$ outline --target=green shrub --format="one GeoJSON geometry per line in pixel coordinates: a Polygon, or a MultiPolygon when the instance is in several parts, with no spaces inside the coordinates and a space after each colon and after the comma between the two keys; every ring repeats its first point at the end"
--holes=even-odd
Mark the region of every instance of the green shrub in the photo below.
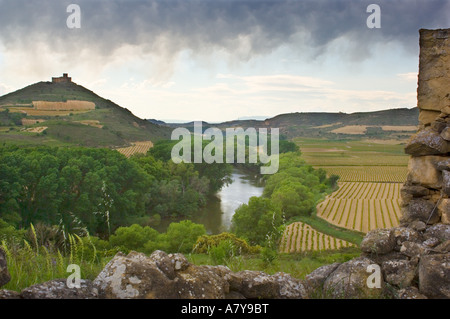
{"type": "Polygon", "coordinates": [[[230,239],[228,239],[220,242],[218,245],[214,246],[210,246],[208,250],[208,254],[210,257],[213,263],[217,265],[220,264],[227,264],[231,259],[237,255],[239,255],[239,250],[230,239]]]}
{"type": "Polygon", "coordinates": [[[217,247],[223,242],[231,242],[235,248],[238,255],[245,254],[254,254],[258,253],[261,247],[259,246],[250,246],[247,241],[243,239],[238,237],[232,233],[224,232],[217,235],[204,235],[199,238],[195,244],[193,252],[198,253],[208,253],[212,247],[217,247]]]}
{"type": "Polygon", "coordinates": [[[117,228],[113,235],[110,236],[109,241],[111,247],[119,247],[125,254],[132,250],[139,251],[143,251],[146,243],[150,241],[156,241],[159,234],[159,232],[148,226],[143,227],[137,224],[132,225],[127,227],[121,227],[117,228]]]}
{"type": "Polygon", "coordinates": [[[0,218],[0,242],[3,241],[9,242],[20,243],[23,241],[25,235],[25,231],[23,230],[17,230],[16,228],[0,218]]]}
{"type": "MultiPolygon", "coordinates": [[[[191,253],[194,246],[198,238],[206,234],[206,230],[204,224],[196,224],[189,220],[185,220],[178,223],[171,223],[168,228],[166,233],[167,247],[167,252],[191,253]]],[[[162,243],[162,240],[158,241],[162,243]]]]}

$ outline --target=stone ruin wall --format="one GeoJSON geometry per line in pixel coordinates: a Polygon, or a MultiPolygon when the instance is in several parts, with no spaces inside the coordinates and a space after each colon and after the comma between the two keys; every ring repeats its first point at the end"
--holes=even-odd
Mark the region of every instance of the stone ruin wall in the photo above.
{"type": "Polygon", "coordinates": [[[405,152],[411,155],[409,162],[407,180],[402,189],[403,222],[408,223],[419,220],[431,225],[440,222],[450,225],[450,160],[449,156],[450,146],[450,29],[442,29],[438,30],[420,30],[420,49],[417,97],[419,112],[419,130],[410,140],[405,148],[405,152]]]}

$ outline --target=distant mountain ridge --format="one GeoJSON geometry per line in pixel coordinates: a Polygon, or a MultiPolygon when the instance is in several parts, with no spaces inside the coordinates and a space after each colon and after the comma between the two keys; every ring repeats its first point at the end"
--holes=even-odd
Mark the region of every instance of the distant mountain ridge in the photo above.
{"type": "MultiPolygon", "coordinates": [[[[13,92],[0,96],[0,140],[4,143],[42,145],[72,145],[115,148],[128,146],[137,141],[156,141],[162,139],[170,139],[172,128],[183,127],[193,130],[193,122],[183,123],[169,123],[156,119],[145,120],[137,117],[128,110],[82,86],[72,82],[72,78],[65,74],[61,77],[35,83],[13,92]],[[93,104],[96,107],[85,107],[93,104]]],[[[373,112],[341,113],[327,113],[323,112],[301,113],[300,112],[283,114],[262,120],[254,119],[245,119],[214,123],[202,122],[203,129],[210,127],[217,127],[221,129],[232,127],[279,128],[281,134],[288,138],[303,137],[326,138],[332,139],[341,138],[359,138],[363,137],[387,139],[404,139],[409,137],[418,124],[418,108],[400,108],[373,112]]]]}
{"type": "MultiPolygon", "coordinates": [[[[419,111],[417,107],[412,108],[402,108],[368,112],[344,113],[334,113],[318,112],[302,113],[298,112],[294,113],[281,114],[274,117],[263,120],[236,120],[213,124],[202,121],[203,128],[214,127],[224,129],[228,127],[241,127],[245,129],[249,127],[260,128],[280,128],[280,133],[289,138],[302,136],[305,137],[326,137],[330,138],[345,137],[360,137],[364,135],[375,137],[388,138],[405,138],[409,136],[414,129],[413,126],[418,126],[418,119],[419,111]],[[352,133],[348,134],[344,133],[340,133],[339,128],[343,132],[342,128],[350,128],[354,126],[366,126],[366,132],[359,134],[352,133]],[[389,131],[385,130],[388,126],[389,131]]],[[[171,127],[184,127],[192,129],[193,122],[185,123],[159,123],[171,127]]]]}

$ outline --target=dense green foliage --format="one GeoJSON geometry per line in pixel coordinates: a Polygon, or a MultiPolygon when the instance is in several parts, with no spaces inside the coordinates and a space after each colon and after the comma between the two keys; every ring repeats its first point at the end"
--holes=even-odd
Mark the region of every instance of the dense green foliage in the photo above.
{"type": "Polygon", "coordinates": [[[3,126],[22,125],[21,119],[25,117],[23,113],[14,113],[9,111],[9,109],[6,109],[2,111],[0,109],[0,126],[3,126]]]}
{"type": "Polygon", "coordinates": [[[57,225],[66,232],[82,234],[87,232],[107,236],[117,227],[129,225],[137,221],[148,221],[151,216],[188,216],[206,203],[206,196],[218,190],[228,181],[231,170],[226,164],[219,167],[212,165],[205,167],[188,163],[174,164],[171,160],[165,161],[155,159],[150,155],[133,157],[131,160],[114,150],[75,147],[71,148],[52,148],[48,147],[26,148],[9,147],[0,149],[0,218],[19,228],[23,228],[40,221],[50,225],[57,225]]]}
{"type": "Polygon", "coordinates": [[[232,230],[238,237],[242,237],[248,240],[250,244],[257,245],[269,245],[268,239],[275,243],[281,237],[284,220],[281,211],[276,209],[270,200],[271,199],[260,197],[251,197],[248,203],[240,206],[235,212],[232,219],[232,230]]]}
{"type": "Polygon", "coordinates": [[[9,222],[20,227],[26,227],[31,223],[44,222],[51,225],[60,225],[69,232],[76,232],[80,225],[92,233],[100,232],[107,233],[113,226],[126,223],[128,217],[144,214],[146,191],[150,185],[150,180],[143,170],[135,163],[126,159],[121,153],[106,149],[68,148],[56,148],[41,147],[37,148],[4,148],[0,150],[0,173],[2,177],[0,185],[0,217],[9,222]]]}
{"type": "Polygon", "coordinates": [[[165,233],[160,233],[147,225],[145,227],[135,224],[128,227],[119,227],[109,239],[109,244],[110,248],[117,248],[126,253],[132,250],[139,251],[149,254],[158,249],[171,253],[179,252],[182,253],[190,253],[195,245],[197,238],[206,234],[206,230],[202,224],[196,224],[187,219],[178,223],[171,223],[165,233]]]}
{"type": "Polygon", "coordinates": [[[1,288],[18,291],[35,284],[41,283],[58,278],[66,278],[71,273],[67,271],[67,266],[74,263],[80,266],[82,279],[93,280],[118,251],[127,252],[133,249],[137,251],[149,254],[156,249],[163,249],[169,252],[183,252],[189,260],[196,265],[207,264],[224,264],[234,271],[251,270],[257,270],[272,274],[282,271],[295,277],[302,278],[317,267],[335,262],[343,262],[359,255],[359,251],[354,248],[348,248],[337,251],[317,252],[298,254],[274,254],[273,250],[263,248],[260,254],[253,253],[257,247],[248,245],[245,241],[229,233],[212,236],[205,236],[203,226],[187,221],[174,224],[170,233],[160,234],[148,227],[134,225],[117,229],[108,241],[91,236],[80,237],[75,235],[69,235],[65,240],[67,244],[64,250],[60,250],[45,237],[45,233],[53,233],[52,227],[41,224],[29,228],[27,232],[17,230],[0,219],[0,246],[6,253],[8,270],[11,276],[11,281],[1,288]],[[211,244],[205,253],[191,253],[191,249],[197,245],[193,238],[199,236],[211,244]],[[240,249],[248,246],[251,250],[240,249]],[[7,234],[11,235],[7,241],[7,234]],[[171,251],[170,241],[173,245],[171,251]]]}
{"type": "Polygon", "coordinates": [[[309,216],[315,211],[315,207],[321,198],[336,187],[336,178],[327,178],[325,170],[319,169],[317,170],[309,165],[306,165],[299,152],[287,152],[280,155],[278,172],[267,177],[263,195],[260,197],[252,197],[247,204],[242,205],[238,208],[233,216],[232,223],[232,229],[239,236],[247,239],[250,243],[255,244],[263,245],[271,248],[275,247],[282,234],[282,227],[286,221],[299,216],[309,216]]]}

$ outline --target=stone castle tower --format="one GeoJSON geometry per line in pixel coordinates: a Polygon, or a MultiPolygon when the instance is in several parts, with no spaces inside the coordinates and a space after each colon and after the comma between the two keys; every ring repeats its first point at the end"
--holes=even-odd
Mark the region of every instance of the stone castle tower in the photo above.
{"type": "Polygon", "coordinates": [[[52,77],[52,83],[69,83],[71,82],[71,78],[70,76],[69,78],[67,73],[63,73],[63,76],[61,77],[52,77]]]}

